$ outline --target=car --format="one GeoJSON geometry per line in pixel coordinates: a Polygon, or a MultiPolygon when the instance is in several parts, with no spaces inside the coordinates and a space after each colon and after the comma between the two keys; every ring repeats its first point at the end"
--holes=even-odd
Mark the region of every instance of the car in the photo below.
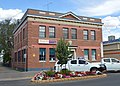
{"type": "Polygon", "coordinates": [[[73,59],[66,62],[66,63],[61,66],[61,64],[59,60],[56,62],[54,68],[55,72],[60,72],[61,70],[65,70],[66,69],[72,71],[76,71],[80,72],[85,71],[92,71],[90,72],[97,71],[98,70],[102,72],[102,71],[106,70],[104,64],[99,63],[101,64],[95,63],[90,63],[87,61],[83,59],[73,59]]]}

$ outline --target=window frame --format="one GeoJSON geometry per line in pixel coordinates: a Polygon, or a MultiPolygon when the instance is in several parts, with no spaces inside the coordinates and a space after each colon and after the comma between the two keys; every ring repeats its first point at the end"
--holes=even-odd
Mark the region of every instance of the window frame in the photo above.
{"type": "Polygon", "coordinates": [[[75,28],[71,28],[71,39],[77,39],[77,29],[75,28]],[[74,33],[74,31],[75,31],[75,32],[74,33]]]}
{"type": "Polygon", "coordinates": [[[56,31],[55,27],[51,26],[49,26],[49,34],[49,38],[55,38],[56,34],[55,36],[55,31],[56,31]],[[51,30],[50,32],[50,28],[53,29],[54,27],[53,33],[51,30]],[[52,32],[52,36],[51,34],[52,32]]]}
{"type": "Polygon", "coordinates": [[[95,30],[91,30],[91,40],[96,40],[96,31],[95,30]]]}
{"type": "Polygon", "coordinates": [[[39,62],[46,62],[46,48],[39,48],[39,62]],[[42,56],[41,54],[43,54],[42,56]],[[44,50],[42,51],[42,50],[44,50]],[[42,52],[41,51],[42,51],[42,52]],[[44,52],[43,51],[44,51],[44,52]]]}
{"type": "Polygon", "coordinates": [[[62,29],[63,33],[63,38],[65,39],[69,39],[69,28],[64,28],[62,29]]]}
{"type": "Polygon", "coordinates": [[[89,31],[87,30],[83,30],[83,39],[85,40],[89,40],[89,31]],[[87,34],[86,35],[86,33],[87,33],[87,34]]]}
{"type": "Polygon", "coordinates": [[[46,38],[46,26],[40,25],[39,27],[39,38],[46,38]],[[43,30],[43,28],[44,26],[44,30],[45,31],[40,31],[40,29],[43,30]],[[42,36],[41,37],[41,35],[42,35],[42,36]],[[41,28],[42,28],[42,29],[41,29],[41,28]]]}
{"type": "Polygon", "coordinates": [[[49,48],[49,61],[51,62],[55,62],[56,58],[55,53],[55,48],[51,48],[49,48]],[[51,50],[53,49],[54,51],[54,55],[53,53],[54,57],[51,57],[51,50]],[[51,58],[54,58],[52,61],[51,58]]]}
{"type": "Polygon", "coordinates": [[[92,55],[91,53],[92,61],[96,61],[97,58],[96,55],[97,57],[97,53],[96,49],[92,49],[92,53],[91,51],[92,55]],[[95,52],[93,52],[94,50],[95,52]],[[92,54],[94,53],[94,55],[92,54]],[[94,57],[94,58],[93,59],[93,57],[94,57]]]}
{"type": "Polygon", "coordinates": [[[90,60],[89,59],[89,49],[84,49],[84,53],[84,57],[86,60],[90,60]],[[86,54],[85,50],[86,52],[87,50],[87,54],[86,56],[85,57],[85,52],[86,54]],[[87,57],[87,59],[86,58],[87,55],[87,57]]]}

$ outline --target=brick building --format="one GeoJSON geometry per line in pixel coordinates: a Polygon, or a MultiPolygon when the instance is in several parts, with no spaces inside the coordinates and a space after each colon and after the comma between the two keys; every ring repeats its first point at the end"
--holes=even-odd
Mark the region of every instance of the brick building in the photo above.
{"type": "Polygon", "coordinates": [[[15,29],[13,32],[14,34],[14,55],[12,59],[12,64],[13,68],[30,71],[33,70],[42,70],[42,69],[46,70],[52,68],[53,68],[56,59],[55,55],[55,51],[56,45],[59,39],[62,37],[67,41],[71,43],[70,47],[73,54],[73,58],[82,57],[89,61],[99,61],[101,57],[101,51],[102,31],[102,26],[101,19],[93,18],[89,17],[79,16],[71,12],[63,13],[52,12],[44,11],[40,10],[28,9],[22,18],[19,24],[15,29]]]}

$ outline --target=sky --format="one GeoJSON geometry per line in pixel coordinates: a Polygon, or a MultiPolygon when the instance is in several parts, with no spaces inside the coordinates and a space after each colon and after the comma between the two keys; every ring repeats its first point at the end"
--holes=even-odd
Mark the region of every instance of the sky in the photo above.
{"type": "Polygon", "coordinates": [[[103,27],[102,28],[103,37],[103,41],[107,41],[108,40],[108,36],[113,35],[114,35],[116,39],[120,38],[120,0],[0,0],[0,21],[10,18],[15,19],[20,19],[28,8],[36,9],[41,10],[56,12],[66,13],[70,11],[71,11],[77,15],[82,16],[86,16],[91,17],[98,18],[102,19],[102,23],[104,23],[103,27]]]}

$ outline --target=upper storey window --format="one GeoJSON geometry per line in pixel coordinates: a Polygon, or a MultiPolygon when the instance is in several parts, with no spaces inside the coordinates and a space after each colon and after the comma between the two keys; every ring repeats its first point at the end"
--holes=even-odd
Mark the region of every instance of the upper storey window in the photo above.
{"type": "Polygon", "coordinates": [[[45,38],[46,36],[46,27],[44,26],[39,26],[39,38],[45,38]]]}

